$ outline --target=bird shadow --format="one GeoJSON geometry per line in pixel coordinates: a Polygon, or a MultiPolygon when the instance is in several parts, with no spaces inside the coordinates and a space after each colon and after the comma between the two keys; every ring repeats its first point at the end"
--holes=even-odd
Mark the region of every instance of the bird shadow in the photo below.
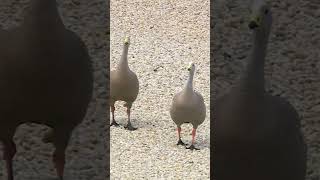
{"type": "MultiPolygon", "coordinates": [[[[210,149],[210,143],[208,139],[203,139],[205,140],[198,140],[195,144],[194,146],[198,149],[196,150],[199,151],[206,149],[210,149]]],[[[186,148],[191,146],[191,142],[190,142],[186,140],[184,140],[185,145],[182,147],[186,147],[184,148],[189,151],[190,151],[190,150],[186,148]]],[[[177,147],[179,146],[177,145],[176,145],[177,147]]]]}
{"type": "Polygon", "coordinates": [[[203,149],[207,148],[210,149],[210,139],[206,137],[206,138],[200,140],[196,145],[198,145],[198,148],[203,149]]]}
{"type": "MultiPolygon", "coordinates": [[[[116,128],[122,128],[120,127],[125,128],[127,125],[128,119],[126,118],[119,118],[114,120],[116,120],[116,122],[120,125],[116,128]]],[[[135,119],[131,119],[131,122],[132,126],[138,129],[142,128],[144,126],[141,126],[141,123],[140,125],[139,120],[135,119]]],[[[111,122],[110,120],[109,124],[110,128],[112,127],[116,127],[114,126],[110,126],[111,122]]]]}

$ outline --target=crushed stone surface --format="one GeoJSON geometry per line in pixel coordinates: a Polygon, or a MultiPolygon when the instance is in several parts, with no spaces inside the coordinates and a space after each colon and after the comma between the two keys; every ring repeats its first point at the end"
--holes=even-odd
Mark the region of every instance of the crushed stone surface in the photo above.
{"type": "MultiPolygon", "coordinates": [[[[209,25],[210,19],[209,12],[210,6],[209,1],[200,0],[190,1],[167,0],[155,1],[145,0],[119,1],[111,0],[110,23],[111,57],[110,68],[114,69],[119,61],[122,53],[124,36],[129,34],[131,42],[129,49],[128,60],[131,70],[135,72],[139,78],[140,90],[137,100],[133,104],[131,117],[133,126],[139,128],[135,131],[131,132],[123,128],[127,121],[126,110],[122,102],[116,102],[115,119],[122,127],[111,127],[110,131],[111,141],[111,179],[209,179],[210,159],[210,82],[209,25]],[[196,72],[194,78],[194,87],[196,91],[201,93],[204,98],[207,110],[206,119],[198,128],[195,146],[201,149],[198,151],[192,151],[176,145],[178,139],[175,125],[170,116],[169,111],[172,101],[173,95],[181,90],[187,81],[188,73],[187,68],[190,61],[194,62],[196,66],[196,72]]],[[[190,146],[192,125],[182,125],[182,140],[190,146]]]]}

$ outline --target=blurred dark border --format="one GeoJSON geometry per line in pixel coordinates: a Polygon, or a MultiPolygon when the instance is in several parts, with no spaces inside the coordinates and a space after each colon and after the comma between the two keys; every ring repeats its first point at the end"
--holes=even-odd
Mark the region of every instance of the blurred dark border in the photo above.
{"type": "Polygon", "coordinates": [[[106,168],[107,174],[107,179],[110,179],[110,128],[109,124],[110,120],[109,101],[109,97],[110,93],[109,94],[110,86],[110,45],[110,0],[106,0],[106,12],[107,30],[106,29],[107,37],[107,44],[106,53],[107,60],[106,58],[107,70],[107,84],[106,88],[107,96],[107,106],[106,110],[107,114],[107,118],[106,125],[107,123],[106,141],[106,145],[107,153],[106,151],[107,161],[107,170],[106,168]]]}
{"type": "Polygon", "coordinates": [[[214,98],[215,94],[213,86],[212,86],[214,82],[214,58],[214,24],[215,20],[214,13],[215,9],[214,2],[213,0],[210,0],[210,112],[211,116],[210,117],[210,179],[213,179],[213,151],[214,147],[213,136],[214,131],[213,122],[214,115],[212,115],[214,104],[214,98]]]}
{"type": "MultiPolygon", "coordinates": [[[[320,58],[319,50],[320,46],[319,33],[319,12],[320,2],[316,0],[288,0],[280,1],[270,1],[273,9],[273,14],[276,19],[273,24],[269,40],[266,63],[265,68],[266,86],[266,90],[274,95],[285,97],[296,109],[301,117],[302,129],[308,148],[307,180],[320,180],[319,172],[320,160],[319,156],[320,142],[320,102],[319,98],[320,66],[319,62],[320,58]],[[270,59],[275,56],[278,59],[270,59]]],[[[238,26],[246,13],[241,13],[240,16],[233,19],[229,16],[234,16],[238,15],[240,11],[237,6],[242,1],[230,0],[210,0],[210,96],[211,112],[215,106],[215,99],[222,94],[214,83],[219,79],[224,81],[221,86],[233,83],[237,76],[244,68],[240,58],[242,58],[241,53],[248,54],[245,46],[237,48],[244,40],[240,38],[231,46],[231,41],[222,41],[228,39],[227,35],[237,36],[235,34],[247,37],[248,33],[242,31],[245,25],[238,26]],[[218,69],[219,63],[225,59],[229,60],[225,64],[234,63],[232,67],[223,71],[218,69]],[[232,50],[233,47],[241,52],[224,53],[232,50]],[[228,3],[228,9],[223,6],[228,3]],[[232,22],[236,25],[231,27],[232,22]],[[215,33],[216,30],[221,33],[215,33]]],[[[213,179],[214,157],[214,114],[211,113],[210,138],[210,179],[213,179]]],[[[245,7],[248,4],[243,4],[242,10],[246,10],[245,7]]],[[[250,2],[248,0],[243,3],[250,2]]]]}
{"type": "MultiPolygon", "coordinates": [[[[107,160],[106,161],[106,173],[99,170],[94,170],[98,173],[107,176],[102,179],[110,179],[110,144],[109,119],[110,115],[109,110],[109,94],[110,60],[110,0],[98,0],[94,1],[86,0],[56,0],[66,4],[75,3],[75,6],[82,5],[86,3],[90,4],[91,3],[95,4],[99,3],[105,5],[104,8],[103,14],[100,13],[96,23],[100,29],[90,29],[90,32],[86,32],[78,35],[83,36],[91,33],[93,34],[97,33],[90,45],[95,47],[96,49],[92,50],[92,54],[96,54],[98,48],[99,52],[103,51],[105,53],[103,57],[98,56],[99,62],[105,68],[102,73],[97,75],[103,79],[101,83],[102,85],[97,89],[95,89],[95,98],[98,94],[102,94],[99,98],[103,97],[103,100],[99,99],[100,103],[97,103],[88,114],[95,114],[90,121],[100,122],[103,121],[103,129],[106,132],[93,132],[98,135],[103,134],[103,139],[99,139],[105,147],[106,152],[102,154],[106,157],[97,157],[97,159],[107,160]]],[[[1,0],[0,5],[0,11],[7,16],[2,15],[0,18],[1,23],[0,28],[6,28],[18,25],[22,19],[22,15],[27,7],[24,5],[28,5],[30,0],[25,1],[23,0],[1,0]]],[[[43,154],[43,152],[36,152],[34,147],[30,146],[30,150],[28,153],[43,154]]],[[[2,166],[4,164],[2,160],[1,168],[0,179],[3,178],[3,173],[6,168],[2,166]]],[[[42,170],[35,167],[31,167],[35,172],[39,172],[43,173],[42,170]]],[[[92,9],[93,13],[88,15],[88,16],[95,15],[97,10],[92,9]]],[[[79,20],[79,17],[73,17],[68,20],[74,18],[78,24],[79,20]]],[[[91,18],[86,16],[81,20],[84,21],[91,18]]],[[[28,141],[24,142],[21,138],[18,140],[28,145],[28,141]]],[[[100,149],[95,151],[100,155],[102,151],[98,152],[100,149]]],[[[28,157],[28,161],[32,162],[32,158],[28,157]]],[[[2,153],[2,147],[0,144],[0,153],[2,153]]],[[[29,138],[30,134],[27,134],[25,138],[29,138]]],[[[74,151],[79,151],[76,146],[74,151]]],[[[51,160],[51,148],[49,155],[51,160]]],[[[70,23],[69,26],[65,25],[70,30],[70,23]]],[[[29,164],[32,166],[37,162],[29,164]]],[[[66,11],[64,12],[67,14],[70,12],[66,11]]],[[[87,125],[87,123],[82,122],[83,124],[87,125]]],[[[52,165],[51,161],[47,162],[52,165]]],[[[17,175],[18,171],[13,174],[17,175]]],[[[22,147],[20,144],[16,146],[22,147]]],[[[97,166],[105,166],[104,164],[97,166]]],[[[33,125],[30,125],[32,130],[33,125]]],[[[23,174],[23,171],[18,173],[23,174]]],[[[88,50],[90,50],[87,43],[88,50]]],[[[19,136],[22,137],[21,132],[19,136]]],[[[79,29],[79,26],[75,27],[79,29]]],[[[74,135],[78,137],[78,134],[74,135]]],[[[81,161],[85,163],[87,161],[81,161]]],[[[66,169],[66,175],[68,170],[66,169]]],[[[95,148],[92,152],[96,150],[95,148]]]]}

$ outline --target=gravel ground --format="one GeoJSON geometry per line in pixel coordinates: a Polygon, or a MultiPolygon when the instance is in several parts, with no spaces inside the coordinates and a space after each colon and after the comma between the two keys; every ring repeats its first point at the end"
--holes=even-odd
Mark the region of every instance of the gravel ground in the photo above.
{"type": "MultiPolygon", "coordinates": [[[[84,121],[74,132],[66,153],[67,162],[65,172],[65,180],[99,180],[106,179],[107,173],[106,173],[108,159],[106,155],[109,151],[106,145],[107,120],[108,116],[106,112],[107,104],[106,100],[107,96],[106,88],[108,74],[107,69],[108,69],[106,61],[107,57],[106,48],[108,40],[106,29],[107,25],[106,16],[106,4],[105,0],[73,0],[74,4],[69,0],[65,0],[60,3],[59,7],[63,19],[66,26],[82,37],[88,47],[90,55],[94,64],[95,74],[94,92],[93,98],[84,121]]],[[[47,128],[39,125],[21,125],[17,131],[14,139],[17,145],[17,153],[14,159],[15,180],[22,180],[34,179],[39,180],[51,180],[56,178],[56,174],[51,159],[51,155],[54,147],[50,144],[45,144],[40,141],[47,128]]],[[[0,3],[0,20],[2,28],[9,28],[17,25],[22,21],[24,7],[28,6],[29,0],[2,0],[0,3]]],[[[1,160],[0,169],[0,179],[5,179],[5,163],[1,160]]]]}
{"type": "MultiPolygon", "coordinates": [[[[319,118],[320,112],[320,94],[319,87],[320,77],[319,64],[320,55],[319,46],[320,38],[319,34],[320,30],[319,22],[320,12],[320,4],[318,0],[272,0],[272,9],[274,21],[268,48],[267,62],[265,67],[267,86],[270,92],[285,97],[295,106],[302,118],[303,130],[308,146],[308,163],[307,180],[320,180],[320,122],[319,118]]],[[[216,0],[214,4],[212,24],[213,26],[213,58],[211,62],[213,69],[211,72],[213,89],[212,90],[219,95],[228,89],[237,78],[244,68],[245,59],[248,55],[251,45],[249,40],[250,33],[247,27],[247,22],[249,15],[248,7],[250,0],[239,1],[233,0],[216,0]]]]}
{"type": "MultiPolygon", "coordinates": [[[[148,0],[117,1],[111,0],[111,23],[110,27],[111,37],[111,70],[116,66],[121,57],[124,36],[128,34],[131,38],[128,60],[130,67],[138,76],[140,83],[140,93],[132,109],[132,124],[139,129],[130,133],[122,127],[111,127],[110,131],[111,141],[111,179],[209,179],[210,157],[210,120],[209,103],[210,99],[209,52],[209,1],[201,0],[191,1],[169,0],[154,1],[148,0]],[[169,110],[174,94],[181,90],[187,79],[188,73],[186,69],[190,60],[196,64],[195,89],[203,95],[207,109],[207,117],[203,124],[199,126],[195,144],[201,151],[192,151],[176,146],[177,140],[176,127],[169,114],[169,110]]],[[[127,123],[126,110],[119,101],[116,105],[116,121],[123,125],[127,123]]],[[[183,125],[182,130],[182,139],[188,143],[191,143],[191,125],[183,125]]]]}

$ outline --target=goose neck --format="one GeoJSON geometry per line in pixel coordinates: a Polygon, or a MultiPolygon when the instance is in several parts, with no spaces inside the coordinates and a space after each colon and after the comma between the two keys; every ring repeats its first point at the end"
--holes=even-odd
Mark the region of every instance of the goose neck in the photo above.
{"type": "Polygon", "coordinates": [[[24,21],[26,23],[32,24],[32,26],[36,26],[37,28],[41,27],[44,28],[51,29],[59,25],[63,24],[61,19],[60,18],[57,6],[57,4],[56,0],[32,0],[30,6],[29,12],[24,21]]]}
{"type": "Polygon", "coordinates": [[[253,34],[253,44],[252,53],[250,57],[249,61],[247,64],[247,70],[244,75],[243,79],[245,82],[244,84],[246,88],[253,89],[257,89],[263,91],[264,91],[264,67],[267,47],[269,34],[269,28],[271,27],[259,27],[261,28],[255,30],[253,34]]]}
{"type": "Polygon", "coordinates": [[[193,91],[193,83],[194,71],[191,70],[189,73],[189,76],[185,86],[186,91],[187,90],[189,90],[193,91]]]}
{"type": "Polygon", "coordinates": [[[120,62],[118,66],[118,68],[123,70],[127,70],[129,69],[128,64],[128,51],[129,47],[128,45],[124,45],[123,50],[122,56],[121,57],[120,62]]]}

